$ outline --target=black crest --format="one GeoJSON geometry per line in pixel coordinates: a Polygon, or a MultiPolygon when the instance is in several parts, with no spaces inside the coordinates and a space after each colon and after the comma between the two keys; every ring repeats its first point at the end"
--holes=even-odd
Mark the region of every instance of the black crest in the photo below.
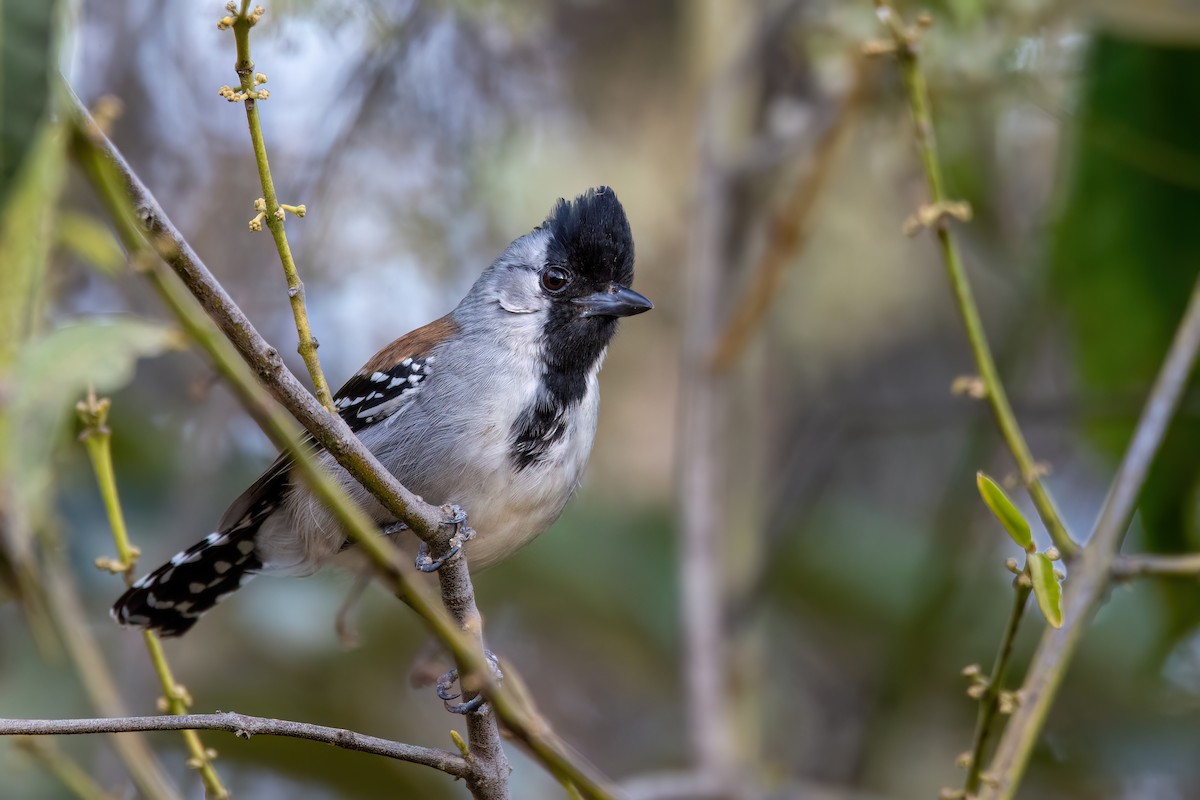
{"type": "Polygon", "coordinates": [[[631,229],[623,207],[610,186],[587,190],[573,201],[559,199],[543,226],[551,232],[547,255],[548,263],[563,266],[587,280],[598,281],[612,281],[629,287],[633,279],[634,251],[631,229]]]}

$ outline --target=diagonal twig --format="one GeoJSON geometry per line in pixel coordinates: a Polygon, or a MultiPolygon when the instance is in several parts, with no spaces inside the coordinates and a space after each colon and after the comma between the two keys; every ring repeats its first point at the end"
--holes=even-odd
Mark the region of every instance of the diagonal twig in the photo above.
{"type": "Polygon", "coordinates": [[[1200,280],[1193,289],[1189,303],[1112,484],[1093,533],[1065,587],[1063,627],[1047,628],[1033,657],[1023,686],[1018,695],[1019,704],[1004,732],[984,779],[985,787],[980,797],[990,800],[1010,800],[1015,793],[1056,693],[1087,625],[1107,594],[1118,552],[1135,511],[1137,500],[1194,366],[1200,347],[1200,280]]]}
{"type": "Polygon", "coordinates": [[[247,14],[249,3],[243,0],[240,11],[231,26],[234,32],[237,57],[235,69],[239,77],[241,91],[235,94],[229,87],[222,87],[221,94],[231,100],[241,99],[244,105],[263,196],[256,205],[260,212],[251,223],[250,230],[261,230],[262,221],[266,223],[275,243],[288,287],[288,293],[298,337],[297,351],[301,355],[313,383],[317,400],[331,412],[335,411],[330,389],[322,370],[317,352],[319,344],[312,331],[307,312],[304,287],[285,231],[285,211],[304,217],[304,206],[292,206],[279,203],[270,169],[257,103],[268,96],[268,90],[257,88],[268,81],[266,76],[255,72],[250,53],[249,33],[261,16],[261,7],[247,14]]]}

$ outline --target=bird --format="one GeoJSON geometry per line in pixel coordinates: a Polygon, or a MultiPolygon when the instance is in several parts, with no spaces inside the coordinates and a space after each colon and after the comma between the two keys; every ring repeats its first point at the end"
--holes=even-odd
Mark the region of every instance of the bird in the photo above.
{"type": "MultiPolygon", "coordinates": [[[[580,483],[596,432],[599,402],[598,374],[620,319],[653,309],[652,301],[633,289],[634,247],[629,220],[613,189],[604,186],[587,190],[573,200],[558,199],[542,224],[512,242],[482,273],[456,307],[446,315],[396,339],[373,356],[334,394],[335,409],[372,453],[405,486],[428,501],[463,507],[477,535],[465,545],[473,569],[484,569],[507,557],[554,524],[580,483]]],[[[132,584],[110,609],[118,624],[176,637],[187,632],[201,616],[256,575],[310,576],[351,544],[334,517],[295,474],[292,458],[285,452],[224,512],[215,531],[132,584]]],[[[317,457],[384,533],[403,526],[322,450],[317,457]]]]}

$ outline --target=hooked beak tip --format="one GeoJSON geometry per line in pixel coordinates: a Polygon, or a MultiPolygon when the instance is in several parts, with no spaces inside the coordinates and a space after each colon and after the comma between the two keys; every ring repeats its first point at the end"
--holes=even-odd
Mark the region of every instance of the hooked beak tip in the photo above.
{"type": "Polygon", "coordinates": [[[595,293],[584,297],[576,298],[573,302],[582,308],[581,314],[585,317],[595,316],[624,317],[640,314],[652,309],[654,305],[648,298],[627,287],[614,285],[611,291],[595,293]]]}

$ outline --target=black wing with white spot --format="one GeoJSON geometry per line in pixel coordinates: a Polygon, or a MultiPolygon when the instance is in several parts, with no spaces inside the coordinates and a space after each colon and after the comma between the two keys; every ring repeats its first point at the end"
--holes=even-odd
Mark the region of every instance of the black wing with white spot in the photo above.
{"type": "Polygon", "coordinates": [[[335,404],[341,416],[354,432],[382,420],[399,410],[405,400],[417,389],[427,377],[433,361],[433,356],[420,357],[407,357],[385,371],[374,370],[356,374],[335,394],[335,404]]]}

